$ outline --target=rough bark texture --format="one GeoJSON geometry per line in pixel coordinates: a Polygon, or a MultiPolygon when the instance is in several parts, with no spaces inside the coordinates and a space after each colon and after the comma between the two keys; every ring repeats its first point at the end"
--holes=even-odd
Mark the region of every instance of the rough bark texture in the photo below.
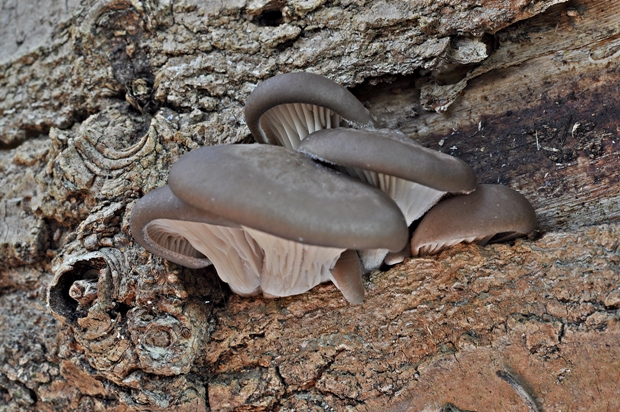
{"type": "Polygon", "coordinates": [[[108,1],[22,2],[3,0],[0,4],[0,252],[0,410],[73,411],[241,410],[318,411],[437,410],[528,410],[519,390],[534,399],[530,410],[620,410],[620,185],[617,171],[620,167],[620,5],[608,0],[367,1],[363,0],[108,1]],[[373,272],[365,281],[368,296],[362,306],[349,306],[333,285],[322,285],[298,297],[270,300],[232,296],[212,270],[188,270],[152,256],[133,241],[127,223],[133,205],[145,193],[165,183],[170,165],[182,154],[199,146],[252,141],[242,117],[243,103],[256,84],[273,75],[298,70],[313,70],[351,88],[385,127],[398,128],[425,145],[461,157],[473,167],[482,183],[502,183],[523,192],[536,208],[540,230],[531,238],[509,245],[456,247],[431,258],[411,259],[385,272],[373,272]],[[497,375],[514,377],[514,387],[497,375]]]}

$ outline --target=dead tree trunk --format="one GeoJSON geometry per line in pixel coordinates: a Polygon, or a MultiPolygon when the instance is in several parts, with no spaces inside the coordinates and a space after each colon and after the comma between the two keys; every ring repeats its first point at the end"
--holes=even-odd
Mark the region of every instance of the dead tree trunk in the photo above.
{"type": "Polygon", "coordinates": [[[432,410],[450,405],[465,410],[620,410],[620,288],[620,184],[620,3],[606,0],[554,0],[389,2],[358,0],[301,0],[167,1],[101,0],[90,2],[3,2],[0,59],[0,409],[11,411],[100,411],[215,410],[339,411],[432,410]],[[534,238],[508,245],[455,247],[431,258],[413,259],[364,279],[368,297],[362,306],[349,306],[333,285],[322,285],[301,296],[274,300],[234,297],[211,270],[187,270],[149,254],[132,240],[127,221],[136,199],[165,183],[169,167],[180,155],[199,146],[252,141],[241,115],[245,99],[256,84],[276,74],[304,70],[320,73],[352,89],[384,127],[399,129],[429,147],[460,157],[473,167],[482,183],[502,183],[521,191],[536,207],[540,229],[534,238]]]}

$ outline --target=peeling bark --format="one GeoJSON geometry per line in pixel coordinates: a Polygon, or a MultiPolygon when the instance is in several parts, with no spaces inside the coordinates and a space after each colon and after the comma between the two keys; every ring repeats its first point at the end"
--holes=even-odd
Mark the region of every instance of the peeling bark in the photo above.
{"type": "Polygon", "coordinates": [[[618,410],[620,281],[619,91],[620,5],[604,0],[441,1],[421,2],[354,1],[111,1],[20,4],[2,1],[0,70],[0,410],[36,411],[277,410],[281,411],[466,410],[526,410],[520,387],[539,409],[618,410]],[[244,101],[257,83],[276,74],[301,70],[322,74],[352,89],[384,127],[397,128],[427,146],[459,157],[472,165],[482,183],[501,183],[519,190],[533,203],[539,217],[539,231],[531,238],[508,245],[455,247],[431,258],[410,259],[386,272],[373,272],[365,281],[367,296],[363,305],[349,306],[333,285],[322,285],[301,296],[271,300],[233,296],[211,268],[191,271],[149,254],[133,241],[127,222],[136,199],[165,183],[169,168],[180,155],[200,146],[252,141],[242,116],[244,101]],[[502,376],[514,377],[512,387],[502,376]]]}

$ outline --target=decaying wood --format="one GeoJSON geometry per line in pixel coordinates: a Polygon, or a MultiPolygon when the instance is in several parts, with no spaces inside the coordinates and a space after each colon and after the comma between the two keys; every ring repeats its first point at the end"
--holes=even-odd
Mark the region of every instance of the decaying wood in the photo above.
{"type": "Polygon", "coordinates": [[[606,0],[438,1],[416,2],[295,0],[283,1],[155,1],[103,0],[89,3],[68,2],[38,7],[2,2],[6,23],[0,30],[0,98],[0,410],[52,411],[263,410],[298,411],[457,410],[526,410],[527,395],[540,410],[620,410],[619,388],[620,240],[620,128],[620,6],[606,0]],[[536,206],[540,229],[533,237],[508,245],[455,247],[431,258],[411,259],[385,272],[373,272],[365,281],[368,296],[362,306],[349,306],[333,285],[321,285],[305,295],[273,300],[232,296],[212,270],[188,270],[153,256],[133,242],[127,221],[136,199],[165,183],[170,166],[182,154],[199,146],[252,141],[241,115],[244,101],[256,84],[273,75],[297,70],[312,70],[351,88],[385,127],[397,128],[429,147],[458,156],[472,165],[482,183],[502,183],[521,191],[536,206]]]}
{"type": "Polygon", "coordinates": [[[552,405],[563,410],[572,410],[586,404],[594,410],[604,410],[607,405],[618,405],[616,396],[619,346],[615,343],[619,336],[617,313],[620,296],[617,291],[619,234],[617,226],[600,226],[573,233],[551,233],[535,242],[519,241],[515,246],[459,247],[430,259],[413,259],[387,272],[373,274],[367,284],[367,298],[363,306],[349,306],[334,287],[324,286],[300,298],[268,301],[232,298],[218,316],[218,327],[206,349],[206,361],[215,366],[216,378],[210,382],[209,394],[212,407],[222,409],[247,403],[257,407],[275,397],[283,397],[282,410],[305,410],[323,401],[338,411],[353,406],[357,410],[382,410],[389,398],[405,399],[413,411],[423,410],[425,406],[447,402],[468,410],[524,410],[521,399],[495,375],[497,370],[514,370],[533,391],[533,396],[543,405],[552,405]]]}

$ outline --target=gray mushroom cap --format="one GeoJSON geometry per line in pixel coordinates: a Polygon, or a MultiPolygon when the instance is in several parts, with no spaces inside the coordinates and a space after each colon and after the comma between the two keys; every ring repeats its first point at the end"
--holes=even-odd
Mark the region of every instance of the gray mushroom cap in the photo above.
{"type": "Polygon", "coordinates": [[[534,209],[526,198],[519,193],[507,187],[499,185],[480,185],[471,194],[456,196],[441,201],[426,214],[416,229],[411,241],[411,251],[414,256],[424,253],[436,253],[446,247],[462,242],[475,242],[483,245],[490,241],[495,242],[510,240],[520,236],[524,236],[534,231],[536,227],[536,217],[534,209]]]}
{"type": "MultiPolygon", "coordinates": [[[[441,199],[447,192],[466,193],[475,189],[476,179],[474,172],[465,162],[453,157],[424,147],[412,141],[399,131],[389,130],[359,130],[339,128],[318,131],[310,135],[300,143],[298,150],[312,157],[344,168],[346,172],[381,189],[395,201],[404,215],[408,225],[419,218],[441,199]]],[[[408,247],[407,252],[389,255],[386,249],[362,250],[360,254],[366,270],[378,269],[382,262],[392,264],[400,262],[408,253],[408,247]]]]}
{"type": "Polygon", "coordinates": [[[298,150],[314,158],[346,167],[373,171],[415,182],[440,191],[461,193],[473,191],[476,186],[476,177],[471,167],[461,160],[452,156],[421,146],[397,131],[387,130],[359,130],[342,128],[317,131],[305,139],[299,145],[298,150]]]}
{"type": "MultiPolygon", "coordinates": [[[[263,82],[251,93],[246,102],[245,111],[246,122],[255,139],[259,142],[280,145],[284,144],[269,126],[261,121],[265,113],[279,105],[296,104],[312,105],[328,109],[338,115],[346,121],[358,126],[374,126],[374,121],[369,112],[355,96],[342,86],[322,76],[316,74],[303,72],[296,72],[275,76],[263,82]]],[[[312,113],[306,112],[302,114],[302,107],[298,107],[298,112],[305,118],[320,115],[316,112],[312,113]]],[[[316,123],[317,119],[308,119],[310,124],[316,123]]],[[[313,132],[314,128],[310,127],[309,133],[313,132]]],[[[337,123],[330,127],[338,127],[337,123]]],[[[301,140],[305,135],[297,137],[301,140]]],[[[293,143],[293,148],[297,144],[293,143]]]]}
{"type": "Polygon", "coordinates": [[[391,250],[400,250],[408,240],[407,226],[399,209],[393,201],[382,192],[363,183],[327,169],[301,154],[278,146],[253,144],[206,147],[195,150],[185,155],[174,164],[169,174],[169,185],[173,193],[184,202],[236,224],[286,239],[310,245],[350,249],[385,248],[391,250]]]}
{"type": "Polygon", "coordinates": [[[130,220],[131,233],[137,242],[150,252],[180,265],[191,268],[201,268],[212,264],[204,255],[194,248],[188,240],[179,233],[173,232],[153,223],[161,219],[170,219],[184,221],[204,223],[235,228],[239,226],[223,218],[192,206],[182,201],[174,195],[167,185],[150,192],[139,200],[134,206],[130,220]]]}

